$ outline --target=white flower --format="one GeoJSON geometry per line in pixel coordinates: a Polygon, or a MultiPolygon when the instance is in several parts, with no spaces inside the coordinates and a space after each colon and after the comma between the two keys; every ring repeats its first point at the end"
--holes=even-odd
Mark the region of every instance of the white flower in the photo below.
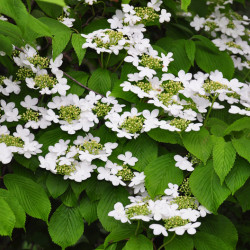
{"type": "Polygon", "coordinates": [[[70,28],[71,27],[73,26],[73,22],[76,20],[73,18],[64,17],[60,22],[70,28]]]}
{"type": "Polygon", "coordinates": [[[182,170],[192,171],[195,169],[192,167],[192,163],[188,161],[188,158],[187,157],[183,157],[179,155],[175,155],[174,158],[174,159],[176,162],[175,166],[180,168],[182,170]]]}
{"type": "Polygon", "coordinates": [[[202,224],[199,222],[195,222],[197,223],[189,223],[183,226],[172,228],[167,231],[172,231],[176,233],[178,235],[182,235],[186,232],[184,231],[187,231],[187,233],[192,235],[196,233],[196,228],[200,226],[202,224]]]}
{"type": "Polygon", "coordinates": [[[13,154],[12,153],[9,147],[7,147],[5,143],[0,143],[0,162],[4,163],[2,164],[7,164],[11,162],[13,154]]]}
{"type": "Polygon", "coordinates": [[[159,15],[160,19],[159,17],[159,22],[162,23],[166,21],[167,22],[169,22],[170,21],[171,13],[169,13],[164,9],[162,9],[161,12],[160,17],[159,15]]]}
{"type": "Polygon", "coordinates": [[[179,196],[178,189],[178,185],[176,184],[169,183],[168,185],[169,189],[165,189],[164,193],[167,195],[172,196],[175,198],[179,196]]]}
{"type": "Polygon", "coordinates": [[[117,158],[122,161],[125,163],[123,164],[127,164],[131,166],[134,166],[135,164],[138,160],[136,157],[133,157],[131,152],[127,151],[124,155],[120,154],[120,156],[119,154],[117,158]]]}
{"type": "Polygon", "coordinates": [[[140,77],[144,77],[147,76],[148,78],[152,78],[154,74],[155,76],[156,72],[156,71],[147,67],[139,66],[136,68],[140,71],[139,74],[140,77]]]}
{"type": "Polygon", "coordinates": [[[120,202],[119,202],[114,205],[114,210],[108,213],[108,216],[114,217],[116,220],[120,220],[123,223],[129,222],[130,223],[129,219],[127,218],[125,210],[123,204],[120,202]]]}
{"type": "Polygon", "coordinates": [[[152,229],[153,229],[153,234],[155,235],[159,235],[161,234],[167,237],[168,235],[167,231],[165,227],[159,224],[152,224],[148,227],[152,229]]]}

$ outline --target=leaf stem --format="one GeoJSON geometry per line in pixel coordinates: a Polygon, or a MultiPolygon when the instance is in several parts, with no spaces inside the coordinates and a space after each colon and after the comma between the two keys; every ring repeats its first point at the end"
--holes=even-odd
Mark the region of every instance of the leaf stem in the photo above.
{"type": "Polygon", "coordinates": [[[108,58],[106,63],[106,67],[105,68],[107,69],[110,59],[111,55],[109,52],[108,58]]]}
{"type": "Polygon", "coordinates": [[[135,236],[139,235],[138,234],[138,233],[140,226],[141,222],[142,221],[138,220],[137,229],[136,227],[135,236]]]}
{"type": "Polygon", "coordinates": [[[217,98],[219,94],[215,94],[212,100],[212,103],[206,117],[204,123],[204,128],[206,126],[207,122],[213,107],[214,103],[217,98]]]}
{"type": "Polygon", "coordinates": [[[103,56],[103,52],[101,52],[101,67],[103,68],[104,67],[103,56]]]}
{"type": "Polygon", "coordinates": [[[127,52],[126,54],[119,64],[115,69],[114,72],[116,72],[120,67],[124,61],[124,60],[127,55],[127,52]]]}
{"type": "Polygon", "coordinates": [[[173,241],[174,237],[175,239],[176,234],[174,232],[174,234],[170,240],[164,243],[160,246],[158,250],[162,249],[163,248],[168,244],[173,241]]]}

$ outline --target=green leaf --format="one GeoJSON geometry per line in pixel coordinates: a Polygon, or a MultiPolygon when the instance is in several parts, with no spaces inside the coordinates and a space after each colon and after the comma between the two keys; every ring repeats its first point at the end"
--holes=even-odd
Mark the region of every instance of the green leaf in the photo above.
{"type": "Polygon", "coordinates": [[[82,235],[84,230],[84,225],[83,220],[79,211],[78,208],[69,208],[63,205],[61,205],[53,214],[49,222],[48,230],[50,235],[53,242],[57,244],[63,248],[74,245],[82,235]]]}
{"type": "Polygon", "coordinates": [[[216,212],[218,208],[224,200],[228,197],[231,192],[230,191],[225,184],[221,185],[220,182],[219,178],[216,174],[213,167],[213,162],[210,160],[205,166],[201,164],[200,166],[196,167],[194,171],[192,173],[189,180],[190,184],[191,190],[194,195],[202,205],[206,207],[210,212],[216,213],[216,212]]]}
{"type": "Polygon", "coordinates": [[[47,187],[49,192],[54,199],[58,197],[64,193],[67,189],[69,185],[68,181],[63,179],[63,176],[55,174],[49,173],[46,180],[46,187],[47,187]]]}
{"type": "Polygon", "coordinates": [[[223,137],[224,136],[224,132],[228,126],[228,124],[224,122],[224,121],[217,118],[211,117],[208,120],[207,127],[210,127],[210,132],[214,135],[219,137],[223,137]]]}
{"type": "Polygon", "coordinates": [[[13,212],[4,198],[0,197],[0,212],[1,210],[0,217],[0,235],[3,236],[11,236],[14,228],[15,224],[16,221],[15,216],[13,212]]]}
{"type": "Polygon", "coordinates": [[[242,118],[238,120],[237,120],[229,126],[227,128],[224,133],[224,135],[230,134],[233,131],[240,131],[244,129],[250,128],[250,117],[246,117],[242,118]]]}
{"type": "Polygon", "coordinates": [[[110,90],[111,90],[111,80],[110,75],[108,70],[99,68],[93,72],[88,82],[88,87],[99,93],[103,95],[106,95],[106,92],[110,90]]]}
{"type": "Polygon", "coordinates": [[[200,35],[195,35],[191,37],[193,38],[191,39],[196,39],[202,42],[203,45],[212,52],[216,54],[219,54],[220,52],[219,50],[214,44],[211,40],[204,36],[200,35]]]}
{"type": "Polygon", "coordinates": [[[165,130],[158,128],[150,130],[147,134],[156,141],[165,143],[178,144],[182,144],[180,137],[177,132],[173,132],[165,130]]]}
{"type": "MultiPolygon", "coordinates": [[[[180,236],[176,235],[173,241],[172,241],[165,246],[165,249],[168,250],[179,250],[183,249],[188,250],[193,250],[194,248],[194,244],[193,240],[189,235],[185,234],[180,236]]],[[[169,241],[169,237],[164,237],[164,243],[165,243],[169,241]]]]}
{"type": "Polygon", "coordinates": [[[108,213],[113,210],[114,210],[114,206],[116,202],[121,202],[124,206],[128,204],[128,193],[124,187],[115,187],[111,186],[113,187],[108,187],[103,194],[100,201],[99,202],[97,208],[97,214],[100,221],[105,230],[110,231],[115,230],[121,223],[122,222],[116,220],[112,217],[108,216],[108,213]]]}
{"type": "MultiPolygon", "coordinates": [[[[62,6],[61,6],[54,4],[38,0],[36,0],[37,4],[44,13],[53,18],[56,19],[62,14],[63,10],[62,6]]],[[[34,11],[39,11],[38,9],[34,9],[31,14],[37,18],[42,17],[42,15],[38,16],[36,16],[34,15],[34,11]]],[[[45,16],[44,14],[43,16],[45,16]]]]}
{"type": "Polygon", "coordinates": [[[120,224],[120,226],[118,227],[109,234],[106,238],[104,243],[104,247],[108,247],[106,246],[110,243],[108,242],[118,242],[125,239],[130,238],[130,236],[134,235],[136,230],[137,225],[135,224],[120,224]]]}
{"type": "Polygon", "coordinates": [[[191,0],[181,0],[181,9],[185,11],[185,12],[189,11],[187,9],[191,2],[191,0]]]}
{"type": "Polygon", "coordinates": [[[36,2],[45,2],[57,5],[64,7],[67,5],[65,4],[64,0],[36,0],[36,2]]]}
{"type": "Polygon", "coordinates": [[[222,215],[208,215],[204,220],[199,228],[200,231],[211,234],[211,235],[215,236],[224,242],[227,246],[227,250],[232,250],[236,249],[236,245],[238,240],[238,236],[237,231],[233,223],[226,217],[222,215]]]}
{"type": "Polygon", "coordinates": [[[146,166],[152,161],[156,159],[158,155],[158,144],[145,134],[144,134],[140,136],[135,140],[131,140],[126,144],[124,148],[124,152],[128,151],[132,152],[133,156],[137,158],[138,160],[132,168],[136,169],[138,171],[143,171],[146,166]]]}
{"type": "Polygon", "coordinates": [[[110,28],[110,24],[108,22],[106,18],[102,18],[98,19],[95,19],[90,23],[86,26],[84,28],[82,33],[84,34],[88,34],[99,29],[108,29],[110,28]]]}
{"type": "MultiPolygon", "coordinates": [[[[17,199],[13,196],[11,194],[8,190],[2,189],[0,189],[0,197],[4,199],[8,204],[15,216],[15,228],[25,228],[26,215],[24,210],[20,204],[19,203],[17,199]]],[[[1,218],[0,220],[1,222],[1,218]]]]}
{"type": "Polygon", "coordinates": [[[65,25],[61,23],[57,20],[51,18],[45,17],[43,17],[38,19],[49,27],[51,32],[53,35],[52,43],[53,55],[53,59],[54,59],[64,50],[68,43],[70,39],[71,35],[71,30],[65,25]]]}
{"type": "Polygon", "coordinates": [[[185,50],[188,57],[192,65],[193,66],[194,66],[195,52],[196,49],[195,44],[192,40],[185,40],[185,50]]]}
{"type": "Polygon", "coordinates": [[[153,250],[153,244],[148,238],[141,234],[140,235],[131,237],[128,241],[123,249],[126,250],[130,250],[134,249],[139,250],[153,250]]]}
{"type": "Polygon", "coordinates": [[[220,179],[222,185],[222,182],[223,184],[225,178],[228,174],[233,166],[236,156],[236,152],[231,142],[225,142],[225,141],[222,137],[218,137],[215,144],[213,148],[213,158],[214,164],[213,162],[215,172],[216,172],[220,179]]]}
{"type": "Polygon", "coordinates": [[[211,51],[210,47],[208,47],[201,41],[196,41],[196,49],[195,60],[200,69],[204,70],[205,72],[209,73],[212,71],[218,70],[224,74],[222,75],[226,78],[231,79],[234,73],[234,64],[231,58],[228,54],[227,52],[220,52],[219,54],[211,52],[211,51]]]}
{"type": "Polygon", "coordinates": [[[11,40],[7,37],[3,35],[0,34],[0,45],[1,51],[3,51],[9,56],[13,55],[12,54],[12,53],[13,47],[12,49],[12,44],[11,40]]]}
{"type": "Polygon", "coordinates": [[[51,208],[50,202],[43,188],[38,184],[32,180],[28,178],[14,174],[8,174],[4,176],[4,183],[13,196],[14,195],[27,214],[35,218],[41,219],[48,222],[48,218],[51,208]]]}
{"type": "Polygon", "coordinates": [[[81,34],[75,34],[75,32],[72,36],[71,43],[72,41],[72,45],[75,51],[79,61],[79,67],[82,63],[82,61],[85,55],[86,51],[86,49],[83,49],[82,46],[86,41],[87,40],[80,35],[81,34]]]}
{"type": "Polygon", "coordinates": [[[79,210],[83,218],[87,221],[89,225],[93,222],[98,219],[97,214],[97,206],[98,202],[96,201],[92,201],[87,197],[83,197],[85,198],[81,199],[79,207],[79,210]]]}
{"type": "Polygon", "coordinates": [[[232,193],[233,194],[240,188],[242,187],[250,176],[250,165],[247,161],[242,158],[237,158],[239,159],[236,159],[235,163],[232,169],[225,179],[226,185],[228,186],[232,193]]]}
{"type": "Polygon", "coordinates": [[[186,133],[183,134],[183,143],[187,150],[194,155],[199,159],[205,163],[208,159],[211,153],[213,147],[213,143],[211,137],[209,133],[206,129],[202,127],[200,130],[201,131],[193,131],[186,133]]]}
{"type": "Polygon", "coordinates": [[[169,183],[180,185],[183,179],[183,173],[179,168],[175,167],[175,165],[174,154],[166,154],[154,160],[147,165],[144,171],[146,177],[145,181],[145,185],[150,196],[155,197],[155,196],[164,194],[164,190],[167,188],[169,183]]]}
{"type": "MultiPolygon", "coordinates": [[[[87,86],[87,83],[89,76],[86,72],[80,71],[70,71],[72,72],[67,72],[67,74],[74,78],[76,80],[85,86],[87,86]]],[[[70,88],[67,92],[67,94],[71,93],[80,96],[84,93],[85,89],[84,88],[80,86],[72,80],[65,76],[66,77],[68,81],[67,83],[70,87],[70,88]]]]}
{"type": "Polygon", "coordinates": [[[73,207],[77,206],[77,203],[78,199],[72,189],[70,185],[67,190],[60,196],[60,200],[62,201],[65,206],[69,207],[73,207]]]}
{"type": "Polygon", "coordinates": [[[243,212],[245,212],[249,210],[250,210],[250,201],[249,197],[250,189],[250,179],[248,179],[244,186],[235,193],[235,195],[240,204],[242,208],[243,212]]]}
{"type": "Polygon", "coordinates": [[[235,149],[240,156],[246,159],[250,162],[250,155],[249,151],[250,147],[250,140],[249,140],[244,137],[239,138],[241,139],[232,139],[232,142],[235,149]]]}
{"type": "Polygon", "coordinates": [[[217,249],[224,250],[228,250],[228,246],[223,240],[216,236],[205,232],[197,232],[194,236],[194,241],[195,249],[200,250],[219,250],[217,249]]]}

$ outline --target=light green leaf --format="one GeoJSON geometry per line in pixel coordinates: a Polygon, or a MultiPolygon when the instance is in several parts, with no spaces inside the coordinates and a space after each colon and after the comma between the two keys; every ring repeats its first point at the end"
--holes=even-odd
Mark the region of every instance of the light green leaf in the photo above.
{"type": "Polygon", "coordinates": [[[0,235],[3,236],[11,236],[14,228],[15,224],[16,221],[15,216],[13,212],[4,198],[0,197],[0,212],[1,210],[0,217],[0,235]]]}
{"type": "Polygon", "coordinates": [[[67,6],[66,5],[64,1],[65,0],[35,0],[38,2],[45,2],[58,5],[63,7],[67,6]]]}
{"type": "Polygon", "coordinates": [[[146,177],[145,181],[145,185],[150,196],[155,197],[155,196],[164,194],[164,190],[167,188],[169,183],[180,185],[183,179],[183,173],[179,168],[175,167],[175,165],[174,154],[166,154],[154,160],[147,165],[144,171],[146,177]]]}
{"type": "Polygon", "coordinates": [[[233,166],[236,156],[236,152],[231,142],[225,142],[225,141],[222,137],[218,137],[217,139],[216,137],[216,142],[213,148],[213,158],[214,164],[213,162],[215,172],[216,172],[220,179],[221,184],[223,183],[225,178],[228,174],[233,166]]]}
{"type": "Polygon", "coordinates": [[[218,208],[224,200],[228,197],[231,192],[230,191],[226,186],[225,184],[221,185],[220,182],[219,178],[216,174],[213,167],[213,163],[210,159],[210,161],[208,161],[207,165],[201,165],[195,168],[195,169],[192,173],[189,180],[190,184],[191,190],[194,195],[202,205],[206,207],[210,212],[216,213],[216,212],[218,208]]]}
{"type": "Polygon", "coordinates": [[[146,166],[152,161],[156,159],[158,155],[158,144],[145,134],[144,134],[140,136],[135,140],[131,140],[125,145],[124,150],[124,154],[127,150],[128,151],[132,152],[133,156],[137,158],[138,160],[132,168],[136,169],[138,171],[143,171],[146,166]]]}
{"type": "Polygon", "coordinates": [[[75,51],[79,61],[79,65],[81,65],[86,52],[86,49],[83,49],[82,46],[86,41],[87,40],[80,35],[81,34],[75,34],[75,32],[72,36],[71,43],[72,41],[72,45],[75,51]]]}
{"type": "Polygon", "coordinates": [[[186,12],[189,10],[187,9],[191,2],[191,0],[181,0],[181,9],[185,11],[186,12]]]}
{"type": "Polygon", "coordinates": [[[116,220],[112,217],[108,216],[108,213],[113,210],[114,210],[114,206],[116,202],[121,202],[124,206],[128,204],[128,198],[129,194],[128,193],[124,187],[115,187],[111,186],[113,187],[108,187],[103,194],[100,201],[99,202],[97,208],[97,214],[100,221],[105,230],[109,231],[114,230],[118,227],[120,226],[121,222],[116,220]]]}
{"type": "Polygon", "coordinates": [[[232,139],[232,142],[235,149],[240,156],[246,159],[250,162],[250,140],[246,139],[248,138],[242,137],[239,139],[232,139]]]}
{"type": "Polygon", "coordinates": [[[4,199],[8,204],[15,216],[15,228],[25,228],[26,215],[24,210],[19,203],[17,199],[13,196],[11,194],[8,190],[2,189],[0,189],[0,197],[4,199]]]}
{"type": "Polygon", "coordinates": [[[185,47],[186,53],[192,65],[193,66],[194,66],[195,52],[196,49],[195,44],[192,40],[185,40],[185,47]]]}
{"type": "Polygon", "coordinates": [[[21,176],[14,174],[8,174],[4,176],[4,183],[12,195],[14,195],[27,214],[35,218],[41,219],[47,222],[51,207],[50,202],[43,188],[38,184],[32,180],[26,177],[21,176]]]}
{"type": "Polygon", "coordinates": [[[71,30],[65,25],[61,23],[57,20],[51,18],[45,17],[43,17],[38,19],[49,27],[51,32],[53,35],[52,43],[53,55],[53,59],[54,59],[64,50],[68,43],[70,39],[71,35],[71,30]]]}
{"type": "Polygon", "coordinates": [[[110,75],[108,70],[103,69],[99,68],[100,69],[95,70],[92,74],[88,82],[88,87],[99,93],[103,95],[106,95],[106,92],[110,90],[111,90],[111,80],[110,75]]]}
{"type": "Polygon", "coordinates": [[[48,16],[53,18],[56,19],[61,15],[62,15],[63,10],[62,6],[61,6],[54,4],[42,1],[36,0],[37,4],[43,12],[42,11],[40,16],[35,16],[34,13],[37,14],[39,10],[38,9],[34,9],[31,14],[37,18],[44,16],[46,16],[43,14],[47,14],[48,16]]]}
{"type": "Polygon", "coordinates": [[[224,242],[227,246],[227,250],[232,250],[236,249],[236,245],[238,240],[238,236],[237,231],[233,223],[226,217],[222,215],[208,215],[204,220],[199,228],[200,231],[211,234],[212,235],[217,237],[224,242]]]}
{"type": "Polygon", "coordinates": [[[139,250],[153,250],[153,244],[148,238],[143,235],[139,234],[141,235],[131,237],[128,241],[123,249],[126,250],[130,250],[134,249],[139,250]]]}
{"type": "Polygon", "coordinates": [[[13,49],[11,40],[7,37],[3,35],[0,34],[0,45],[1,51],[3,51],[9,56],[13,55],[12,54],[12,51],[13,49]]]}
{"type": "Polygon", "coordinates": [[[248,179],[244,186],[235,193],[235,195],[240,204],[242,208],[243,212],[245,212],[249,210],[250,210],[250,201],[249,197],[250,191],[250,179],[248,179]]]}
{"type": "Polygon", "coordinates": [[[173,132],[165,130],[158,128],[150,130],[147,134],[151,137],[151,138],[158,142],[161,142],[175,144],[182,144],[180,137],[177,132],[173,132]]]}
{"type": "Polygon", "coordinates": [[[49,173],[46,180],[46,187],[47,187],[49,192],[53,198],[56,198],[63,194],[67,189],[69,185],[69,183],[68,181],[63,179],[63,176],[55,174],[49,173]]]}
{"type": "Polygon", "coordinates": [[[84,223],[78,208],[69,208],[63,205],[61,205],[53,214],[49,222],[48,230],[50,235],[53,242],[57,244],[63,248],[74,245],[82,235],[84,230],[84,223]]]}
{"type": "Polygon", "coordinates": [[[236,159],[235,163],[232,169],[227,176],[225,180],[227,186],[228,186],[232,193],[233,194],[240,188],[241,188],[250,176],[250,165],[247,161],[242,158],[237,158],[239,159],[236,159]]]}
{"type": "Polygon", "coordinates": [[[96,201],[92,201],[87,197],[83,197],[85,198],[81,199],[79,207],[79,210],[83,218],[87,221],[89,225],[93,222],[98,219],[97,214],[97,206],[98,202],[96,201]]]}
{"type": "Polygon", "coordinates": [[[209,133],[206,129],[202,127],[200,130],[201,131],[193,131],[183,134],[183,141],[184,145],[188,151],[194,155],[199,159],[205,163],[208,159],[211,153],[213,147],[213,143],[211,137],[209,133]]]}
{"type": "Polygon", "coordinates": [[[217,249],[224,250],[228,250],[228,246],[223,240],[216,236],[205,232],[197,232],[194,236],[194,241],[195,249],[200,250],[219,250],[217,249]]]}
{"type": "Polygon", "coordinates": [[[217,118],[212,117],[208,119],[207,127],[210,127],[210,130],[212,134],[219,137],[223,137],[224,136],[224,132],[228,126],[228,124],[224,122],[224,121],[217,118]]]}
{"type": "Polygon", "coordinates": [[[225,130],[224,135],[230,134],[233,131],[240,131],[244,129],[250,128],[250,117],[245,117],[243,118],[242,118],[238,120],[237,120],[229,126],[227,126],[229,127],[225,130]]]}
{"type": "MultiPolygon", "coordinates": [[[[187,234],[185,234],[180,236],[176,235],[173,241],[172,241],[165,246],[165,250],[179,250],[183,249],[188,250],[193,250],[194,248],[194,244],[193,239],[187,234]]],[[[168,242],[170,239],[169,240],[170,235],[169,237],[164,237],[164,243],[168,242]]]]}

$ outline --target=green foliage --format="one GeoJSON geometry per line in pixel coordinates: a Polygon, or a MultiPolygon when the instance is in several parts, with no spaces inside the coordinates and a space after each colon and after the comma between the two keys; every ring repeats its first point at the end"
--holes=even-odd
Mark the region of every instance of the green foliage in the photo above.
{"type": "Polygon", "coordinates": [[[126,244],[124,248],[126,250],[132,249],[145,250],[153,250],[153,245],[151,241],[143,235],[137,235],[139,236],[134,236],[129,239],[129,240],[126,244]]]}
{"type": "Polygon", "coordinates": [[[79,65],[81,65],[83,59],[86,52],[86,49],[82,49],[82,44],[84,44],[86,40],[87,39],[83,38],[80,34],[73,34],[72,37],[72,41],[71,39],[72,45],[75,51],[79,61],[79,65]]]}

